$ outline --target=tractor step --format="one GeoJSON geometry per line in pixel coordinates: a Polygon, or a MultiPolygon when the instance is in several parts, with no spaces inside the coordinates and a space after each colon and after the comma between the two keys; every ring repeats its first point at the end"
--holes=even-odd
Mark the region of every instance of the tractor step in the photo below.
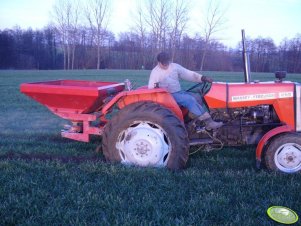
{"type": "Polygon", "coordinates": [[[209,138],[206,138],[202,139],[194,139],[190,140],[190,146],[202,145],[207,144],[212,144],[213,142],[213,140],[209,138]]]}

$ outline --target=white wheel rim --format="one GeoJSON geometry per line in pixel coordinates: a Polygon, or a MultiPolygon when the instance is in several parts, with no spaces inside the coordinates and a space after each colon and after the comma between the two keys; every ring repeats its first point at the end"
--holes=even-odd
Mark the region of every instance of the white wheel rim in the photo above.
{"type": "Polygon", "coordinates": [[[150,122],[142,121],[136,121],[130,125],[127,129],[123,130],[119,135],[116,143],[116,147],[119,152],[121,159],[121,163],[125,164],[143,166],[163,167],[167,165],[169,155],[171,148],[171,144],[167,136],[165,131],[158,125],[154,123],[150,122]]]}
{"type": "Polygon", "coordinates": [[[301,168],[301,146],[295,143],[288,143],[279,147],[276,152],[274,158],[275,163],[279,170],[280,170],[287,173],[294,173],[300,170],[301,168]]]}

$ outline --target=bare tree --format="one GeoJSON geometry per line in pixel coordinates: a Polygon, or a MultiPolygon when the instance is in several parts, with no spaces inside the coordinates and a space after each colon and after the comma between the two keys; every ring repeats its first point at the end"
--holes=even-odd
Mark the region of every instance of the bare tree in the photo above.
{"type": "Polygon", "coordinates": [[[134,24],[131,30],[138,36],[139,40],[140,54],[142,66],[141,68],[144,68],[146,64],[146,50],[147,44],[146,46],[147,31],[147,27],[144,25],[146,24],[145,17],[145,13],[141,4],[139,1],[135,11],[135,12],[133,15],[134,20],[134,24]]]}
{"type": "Polygon", "coordinates": [[[290,55],[292,67],[291,71],[294,73],[296,73],[301,70],[301,35],[299,34],[297,34],[296,37],[291,40],[290,45],[290,52],[289,50],[291,57],[290,55]]]}
{"type": "Polygon", "coordinates": [[[101,48],[105,32],[109,21],[110,5],[109,6],[110,1],[108,0],[92,0],[87,3],[85,11],[86,17],[89,23],[93,36],[94,36],[97,49],[97,69],[100,69],[101,53],[101,48]]]}
{"type": "Polygon", "coordinates": [[[80,37],[79,29],[80,25],[80,19],[81,15],[80,6],[80,2],[78,1],[71,1],[73,2],[71,14],[71,26],[69,32],[71,48],[71,52],[72,56],[71,67],[73,71],[74,67],[75,55],[76,46],[79,41],[80,37]]]}
{"type": "Polygon", "coordinates": [[[64,69],[73,69],[74,67],[75,48],[76,48],[77,37],[79,22],[80,13],[79,8],[79,1],[63,0],[58,0],[54,3],[52,15],[54,20],[54,25],[61,42],[62,47],[64,56],[64,69]]]}
{"type": "Polygon", "coordinates": [[[251,38],[249,41],[250,57],[251,67],[252,71],[257,72],[265,72],[270,71],[270,68],[274,68],[274,57],[277,48],[272,39],[268,38],[263,38],[259,37],[253,40],[251,38]]]}
{"type": "Polygon", "coordinates": [[[138,34],[141,39],[141,45],[142,49],[145,45],[146,37],[150,37],[152,50],[152,54],[155,54],[170,47],[172,58],[173,59],[175,55],[177,46],[179,46],[180,41],[184,30],[185,30],[188,21],[189,7],[189,2],[185,0],[177,0],[173,1],[167,0],[148,0],[146,1],[139,2],[134,16],[135,20],[134,28],[133,29],[136,34],[138,34]],[[170,46],[167,46],[168,42],[170,46]]]}
{"type": "Polygon", "coordinates": [[[133,14],[134,21],[131,30],[139,37],[140,43],[140,50],[141,62],[142,66],[148,68],[153,66],[154,60],[154,56],[159,52],[168,48],[168,42],[170,37],[171,29],[171,7],[172,5],[170,0],[136,0],[137,6],[133,14]]]}
{"type": "Polygon", "coordinates": [[[205,58],[211,41],[213,41],[213,36],[218,32],[219,32],[225,28],[225,21],[226,23],[225,16],[225,10],[222,10],[221,6],[219,1],[211,0],[209,0],[209,3],[208,8],[205,14],[205,19],[203,25],[204,42],[204,46],[202,55],[201,60],[200,71],[204,70],[203,69],[205,58]]]}
{"type": "Polygon", "coordinates": [[[166,0],[148,0],[146,7],[145,19],[146,23],[150,28],[151,36],[153,37],[155,44],[155,51],[157,52],[166,48],[165,43],[166,45],[166,37],[170,29],[170,1],[166,0]]]}
{"type": "Polygon", "coordinates": [[[68,10],[68,9],[64,1],[57,1],[53,7],[53,11],[52,16],[55,21],[54,20],[54,25],[57,35],[59,36],[60,42],[62,46],[64,58],[64,69],[67,69],[68,48],[67,35],[67,26],[68,18],[67,20],[68,14],[68,13],[66,15],[66,8],[68,12],[68,10]]]}
{"type": "Polygon", "coordinates": [[[172,59],[173,61],[176,53],[176,49],[180,42],[182,37],[182,35],[186,27],[187,23],[189,19],[188,15],[189,13],[189,1],[183,0],[175,0],[172,11],[173,11],[172,15],[171,16],[171,25],[172,29],[170,37],[171,47],[171,53],[172,59]]]}

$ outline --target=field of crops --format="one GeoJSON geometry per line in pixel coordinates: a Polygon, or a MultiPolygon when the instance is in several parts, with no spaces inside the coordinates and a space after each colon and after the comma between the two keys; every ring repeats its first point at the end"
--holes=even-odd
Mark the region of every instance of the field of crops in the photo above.
{"type": "MultiPolygon", "coordinates": [[[[146,85],[150,71],[86,70],[88,71],[0,71],[0,216],[0,225],[165,225],[276,225],[266,216],[266,210],[273,205],[282,205],[292,208],[301,216],[301,199],[300,192],[301,175],[286,175],[268,172],[264,170],[257,171],[255,167],[255,147],[225,148],[219,151],[207,152],[198,152],[190,157],[187,169],[175,173],[165,169],[154,169],[130,167],[119,165],[112,165],[105,162],[102,153],[94,152],[101,141],[97,136],[89,143],[77,142],[60,137],[60,131],[66,122],[51,113],[43,106],[30,99],[19,92],[19,85],[24,82],[66,79],[117,81],[121,82],[128,78],[137,86],[146,85]]],[[[243,73],[208,72],[203,74],[213,77],[215,81],[243,81],[243,73]]],[[[273,74],[254,74],[252,78],[263,81],[274,80],[273,74]]],[[[301,75],[288,74],[287,80],[301,82],[301,75]]],[[[183,83],[187,89],[192,83],[183,83]]]]}

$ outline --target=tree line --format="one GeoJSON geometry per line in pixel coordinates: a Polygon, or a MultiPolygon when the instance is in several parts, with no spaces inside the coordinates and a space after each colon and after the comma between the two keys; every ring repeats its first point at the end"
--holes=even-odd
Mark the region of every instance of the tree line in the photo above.
{"type": "MultiPolygon", "coordinates": [[[[218,4],[210,0],[204,19],[203,32],[193,37],[187,34],[189,9],[189,1],[181,0],[146,0],[137,5],[133,19],[133,23],[128,32],[120,33],[117,38],[110,30],[109,26],[110,0],[90,0],[88,6],[79,1],[58,0],[53,7],[52,14],[52,23],[45,28],[35,30],[18,28],[0,30],[0,69],[39,69],[43,70],[60,69],[152,69],[156,62],[155,57],[157,53],[163,50],[170,53],[174,61],[192,70],[242,71],[242,59],[241,46],[238,42],[237,48],[229,48],[223,44],[214,36],[216,32],[222,33],[225,20],[223,12],[218,4]]],[[[251,72],[272,72],[278,70],[285,70],[291,73],[301,73],[301,35],[297,34],[293,39],[284,39],[278,47],[271,38],[265,38],[247,39],[248,52],[250,56],[251,72]]]]}

